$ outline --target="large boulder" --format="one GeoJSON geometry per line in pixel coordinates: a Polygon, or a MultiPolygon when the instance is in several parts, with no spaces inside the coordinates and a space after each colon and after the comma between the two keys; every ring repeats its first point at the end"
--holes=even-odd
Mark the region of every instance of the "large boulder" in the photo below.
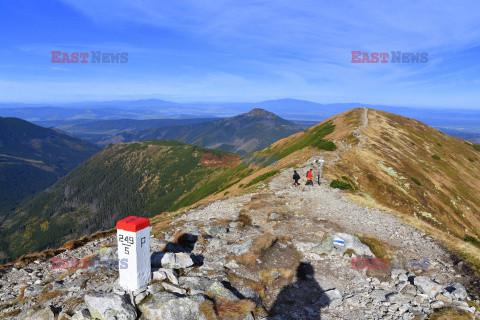
{"type": "Polygon", "coordinates": [[[85,295],[85,302],[89,310],[92,317],[97,319],[104,320],[136,320],[137,314],[134,306],[128,302],[125,297],[112,293],[108,294],[93,294],[85,295]]]}
{"type": "Polygon", "coordinates": [[[192,320],[207,320],[201,310],[204,303],[208,303],[203,295],[186,296],[178,295],[168,292],[159,292],[152,295],[151,299],[146,302],[140,304],[138,307],[142,314],[142,319],[147,320],[192,320]]]}
{"type": "Polygon", "coordinates": [[[240,299],[228,289],[220,282],[218,281],[214,281],[205,292],[211,295],[212,295],[216,298],[222,298],[228,300],[235,301],[239,301],[240,299]]]}
{"type": "Polygon", "coordinates": [[[427,277],[423,276],[418,276],[414,278],[414,285],[430,298],[435,298],[435,296],[443,290],[443,286],[440,284],[431,280],[427,277]]]}
{"type": "Polygon", "coordinates": [[[341,233],[337,233],[336,235],[330,236],[324,240],[321,244],[314,249],[315,252],[321,254],[338,254],[342,255],[349,249],[354,251],[357,255],[364,256],[368,256],[375,257],[368,246],[364,244],[355,236],[349,234],[341,233]]]}
{"type": "Polygon", "coordinates": [[[463,300],[467,298],[468,296],[468,294],[464,286],[458,282],[451,285],[444,287],[444,290],[448,292],[452,297],[453,298],[457,300],[463,300]]]}

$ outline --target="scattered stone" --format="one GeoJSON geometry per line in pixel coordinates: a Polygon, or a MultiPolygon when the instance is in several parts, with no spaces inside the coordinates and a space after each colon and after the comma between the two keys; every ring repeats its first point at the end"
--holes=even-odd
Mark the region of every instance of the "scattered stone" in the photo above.
{"type": "Polygon", "coordinates": [[[222,298],[233,301],[239,301],[240,299],[223,285],[221,282],[215,281],[210,286],[206,291],[205,289],[206,292],[211,294],[218,298],[222,298]]]}
{"type": "Polygon", "coordinates": [[[375,289],[369,294],[370,298],[379,302],[387,301],[387,295],[391,295],[393,292],[385,290],[379,289],[375,289]]]}
{"type": "Polygon", "coordinates": [[[414,278],[414,285],[416,286],[424,293],[430,298],[435,298],[436,294],[440,293],[443,289],[442,285],[438,284],[438,283],[431,280],[427,277],[423,276],[419,276],[414,278]]]}
{"type": "Polygon", "coordinates": [[[435,301],[431,303],[430,307],[433,309],[438,309],[444,306],[444,302],[440,301],[435,301]]]}
{"type": "Polygon", "coordinates": [[[162,285],[164,289],[174,293],[183,294],[181,295],[186,294],[186,290],[176,285],[165,282],[162,282],[162,285]]]}
{"type": "Polygon", "coordinates": [[[194,265],[194,263],[191,257],[185,253],[181,252],[180,253],[164,252],[155,252],[152,256],[151,261],[152,267],[157,268],[161,267],[168,269],[182,269],[187,268],[194,265]]]}
{"type": "Polygon", "coordinates": [[[241,244],[229,246],[228,251],[233,254],[237,256],[242,255],[249,252],[251,247],[253,243],[253,239],[249,239],[241,244]]]}
{"type": "Polygon", "coordinates": [[[134,306],[128,302],[124,296],[117,295],[117,294],[110,293],[108,294],[93,294],[85,295],[85,302],[89,310],[92,317],[104,320],[116,319],[117,320],[136,320],[137,314],[134,306]]]}
{"type": "Polygon", "coordinates": [[[161,268],[157,270],[155,270],[152,274],[152,279],[155,280],[163,280],[167,279],[172,283],[178,285],[178,277],[176,271],[172,269],[161,268]]]}

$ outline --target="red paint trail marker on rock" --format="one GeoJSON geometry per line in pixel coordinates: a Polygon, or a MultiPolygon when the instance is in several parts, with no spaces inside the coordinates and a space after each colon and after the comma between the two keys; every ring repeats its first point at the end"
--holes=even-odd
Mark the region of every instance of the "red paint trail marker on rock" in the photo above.
{"type": "Polygon", "coordinates": [[[133,291],[148,285],[151,279],[150,243],[150,222],[147,218],[143,218],[134,216],[130,216],[117,222],[117,237],[119,265],[119,283],[124,289],[133,291]]]}

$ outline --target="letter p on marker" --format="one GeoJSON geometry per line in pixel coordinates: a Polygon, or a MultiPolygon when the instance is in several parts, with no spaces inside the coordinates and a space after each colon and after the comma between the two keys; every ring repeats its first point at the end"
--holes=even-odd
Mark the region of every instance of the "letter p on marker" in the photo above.
{"type": "Polygon", "coordinates": [[[126,290],[133,291],[143,287],[149,284],[151,280],[150,242],[150,222],[147,218],[143,218],[134,216],[130,216],[117,222],[118,264],[119,262],[119,285],[126,290]],[[122,261],[125,262],[120,266],[122,261]],[[127,266],[125,269],[125,263],[127,266]]]}

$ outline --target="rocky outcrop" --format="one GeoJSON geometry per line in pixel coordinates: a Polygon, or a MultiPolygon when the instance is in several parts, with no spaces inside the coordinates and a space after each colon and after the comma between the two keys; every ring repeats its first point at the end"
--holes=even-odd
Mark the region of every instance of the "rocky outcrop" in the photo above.
{"type": "Polygon", "coordinates": [[[102,320],[135,320],[137,316],[136,310],[132,304],[128,302],[125,296],[124,296],[111,293],[107,294],[89,294],[85,295],[84,299],[87,306],[90,312],[91,317],[102,320]]]}

